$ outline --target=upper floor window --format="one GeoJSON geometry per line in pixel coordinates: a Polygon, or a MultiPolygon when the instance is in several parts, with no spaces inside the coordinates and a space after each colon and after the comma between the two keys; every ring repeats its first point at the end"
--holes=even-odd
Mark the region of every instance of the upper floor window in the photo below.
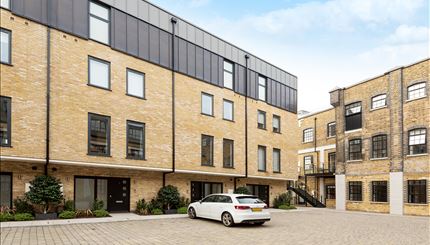
{"type": "Polygon", "coordinates": [[[89,85],[95,86],[100,88],[109,89],[110,89],[110,62],[106,61],[92,57],[89,57],[89,62],[88,60],[89,66],[89,85]]]}
{"type": "Polygon", "coordinates": [[[349,200],[352,201],[362,201],[362,182],[360,181],[350,181],[349,184],[349,200]]]}
{"type": "Polygon", "coordinates": [[[426,180],[408,180],[408,203],[420,203],[424,204],[427,203],[427,191],[426,180]]]}
{"type": "Polygon", "coordinates": [[[110,43],[110,30],[109,32],[110,26],[110,12],[109,8],[91,0],[89,8],[89,22],[90,38],[103,43],[108,44],[110,43]]]}
{"type": "Polygon", "coordinates": [[[334,173],[336,170],[336,152],[330,152],[332,153],[328,153],[328,166],[329,172],[334,173]]]}
{"type": "Polygon", "coordinates": [[[257,121],[257,127],[260,129],[266,129],[266,112],[258,110],[257,121]]]}
{"type": "Polygon", "coordinates": [[[303,131],[303,143],[305,143],[312,142],[314,138],[313,132],[314,132],[313,128],[309,128],[304,130],[303,131]]]}
{"type": "Polygon", "coordinates": [[[362,144],[361,139],[352,139],[354,140],[349,140],[349,152],[348,150],[349,156],[349,160],[361,160],[362,158],[362,144]]]}
{"type": "Polygon", "coordinates": [[[232,140],[227,139],[223,139],[223,166],[226,168],[233,168],[234,164],[234,141],[232,140]]]}
{"type": "Polygon", "coordinates": [[[11,146],[11,98],[1,96],[0,99],[0,146],[11,146]]]}
{"type": "Polygon", "coordinates": [[[225,60],[224,61],[223,71],[224,77],[224,87],[231,89],[235,88],[234,87],[234,65],[232,62],[225,60]]]}
{"type": "Polygon", "coordinates": [[[409,130],[409,155],[420,154],[428,153],[427,152],[426,134],[426,130],[425,128],[411,130],[409,130]]]}
{"type": "Polygon", "coordinates": [[[145,124],[131,121],[127,121],[127,158],[136,159],[144,159],[145,157],[144,153],[145,137],[145,124]]]}
{"type": "Polygon", "coordinates": [[[424,82],[420,82],[422,83],[419,83],[412,85],[407,88],[408,96],[408,100],[411,100],[421,98],[426,96],[426,83],[424,82]]]}
{"type": "Polygon", "coordinates": [[[313,156],[304,156],[304,169],[307,170],[311,170],[313,165],[313,156]]]}
{"type": "Polygon", "coordinates": [[[266,171],[266,147],[264,146],[258,146],[258,171],[266,171]]]}
{"type": "Polygon", "coordinates": [[[223,119],[229,120],[232,121],[234,120],[234,103],[232,101],[226,100],[224,98],[223,103],[223,119]]]}
{"type": "Polygon", "coordinates": [[[133,96],[141,98],[145,98],[145,74],[129,69],[127,69],[127,94],[133,96]]]}
{"type": "Polygon", "coordinates": [[[88,154],[91,155],[110,156],[110,117],[89,113],[88,143],[88,154]]]}
{"type": "Polygon", "coordinates": [[[388,190],[387,181],[372,181],[372,201],[375,202],[387,202],[388,200],[388,190]]]}
{"type": "Polygon", "coordinates": [[[281,150],[276,148],[274,148],[273,151],[273,156],[272,158],[273,164],[272,168],[274,173],[280,173],[281,171],[281,150]]]}
{"type": "Polygon", "coordinates": [[[273,132],[278,133],[282,132],[281,131],[281,120],[280,116],[274,115],[273,116],[272,122],[273,132]]]}
{"type": "Polygon", "coordinates": [[[362,128],[362,113],[361,102],[356,102],[345,106],[345,127],[346,131],[362,128]]]}
{"type": "Polygon", "coordinates": [[[0,7],[7,9],[10,9],[10,0],[1,0],[0,3],[0,7]]]}
{"type": "Polygon", "coordinates": [[[213,116],[213,95],[208,94],[206,93],[202,93],[201,98],[201,113],[207,115],[213,116]]]}
{"type": "Polygon", "coordinates": [[[0,29],[0,62],[3,63],[7,64],[11,64],[11,31],[3,29],[0,29]]]}
{"type": "Polygon", "coordinates": [[[262,76],[258,76],[258,98],[261,100],[266,101],[266,94],[267,80],[266,78],[262,76]]]}
{"type": "Polygon", "coordinates": [[[387,157],[387,135],[378,135],[372,137],[372,158],[382,158],[387,157]]]}
{"type": "Polygon", "coordinates": [[[386,94],[383,94],[379,95],[372,97],[371,102],[371,108],[373,109],[382,108],[380,107],[385,107],[387,105],[386,100],[386,94]]]}
{"type": "Polygon", "coordinates": [[[328,123],[327,126],[327,137],[334,137],[336,134],[336,123],[334,122],[330,122],[332,123],[328,123]]]}
{"type": "Polygon", "coordinates": [[[202,135],[201,148],[201,164],[207,166],[213,166],[213,154],[214,140],[213,136],[206,135],[202,135]]]}

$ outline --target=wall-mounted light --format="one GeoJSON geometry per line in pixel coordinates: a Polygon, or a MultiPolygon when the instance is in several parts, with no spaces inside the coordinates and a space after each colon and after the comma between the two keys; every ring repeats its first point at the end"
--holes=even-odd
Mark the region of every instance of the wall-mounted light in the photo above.
{"type": "Polygon", "coordinates": [[[37,170],[37,167],[36,166],[32,166],[32,170],[35,170],[33,171],[37,170]]]}

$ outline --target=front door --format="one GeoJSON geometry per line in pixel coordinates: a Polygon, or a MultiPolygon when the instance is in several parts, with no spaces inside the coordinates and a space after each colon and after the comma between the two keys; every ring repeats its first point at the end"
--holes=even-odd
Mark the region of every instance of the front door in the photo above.
{"type": "Polygon", "coordinates": [[[124,211],[127,212],[129,211],[130,199],[130,179],[126,178],[110,178],[108,181],[108,210],[112,212],[124,211]]]}
{"type": "Polygon", "coordinates": [[[269,204],[269,186],[267,185],[247,185],[248,190],[250,191],[252,195],[257,196],[260,200],[264,201],[268,206],[269,204]]]}

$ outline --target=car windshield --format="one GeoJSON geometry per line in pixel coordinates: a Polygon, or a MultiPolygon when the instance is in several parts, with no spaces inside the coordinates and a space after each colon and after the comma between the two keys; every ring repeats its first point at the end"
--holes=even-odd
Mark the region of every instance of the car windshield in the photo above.
{"type": "Polygon", "coordinates": [[[254,196],[238,196],[240,197],[236,197],[237,201],[242,204],[254,204],[265,203],[256,197],[254,196]]]}

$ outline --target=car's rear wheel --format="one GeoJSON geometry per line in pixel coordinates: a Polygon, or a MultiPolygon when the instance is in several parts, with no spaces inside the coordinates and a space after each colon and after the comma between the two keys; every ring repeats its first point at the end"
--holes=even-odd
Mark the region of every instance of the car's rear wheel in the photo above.
{"type": "Polygon", "coordinates": [[[254,225],[260,226],[264,224],[266,222],[262,221],[264,222],[254,222],[254,225]]]}
{"type": "Polygon", "coordinates": [[[234,225],[234,221],[232,215],[229,213],[228,212],[224,212],[222,215],[222,222],[226,227],[230,227],[234,225]]]}
{"type": "Polygon", "coordinates": [[[191,206],[188,210],[188,214],[189,218],[194,219],[197,217],[196,214],[195,209],[192,207],[191,206]]]}

